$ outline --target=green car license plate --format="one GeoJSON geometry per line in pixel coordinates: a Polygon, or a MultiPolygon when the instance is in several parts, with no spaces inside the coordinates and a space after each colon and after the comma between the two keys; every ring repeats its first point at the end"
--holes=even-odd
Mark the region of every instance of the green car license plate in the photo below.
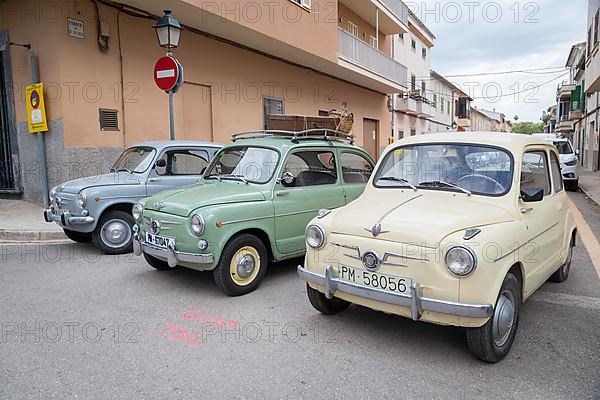
{"type": "Polygon", "coordinates": [[[340,264],[339,277],[342,280],[354,283],[358,285],[385,291],[386,292],[397,294],[405,294],[409,293],[412,282],[411,278],[406,278],[395,276],[393,276],[357,269],[340,264]]]}
{"type": "Polygon", "coordinates": [[[153,234],[147,231],[146,236],[146,242],[157,247],[165,249],[169,249],[170,244],[173,249],[175,246],[175,238],[165,237],[153,234]]]}

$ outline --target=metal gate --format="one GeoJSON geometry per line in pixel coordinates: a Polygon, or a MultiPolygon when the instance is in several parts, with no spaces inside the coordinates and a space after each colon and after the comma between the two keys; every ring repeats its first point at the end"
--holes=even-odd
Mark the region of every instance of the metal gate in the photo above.
{"type": "MultiPolygon", "coordinates": [[[[13,162],[13,143],[11,122],[9,104],[11,94],[7,87],[7,78],[11,72],[6,62],[8,58],[8,47],[4,47],[0,52],[0,192],[13,192],[17,190],[17,186],[15,180],[15,172],[13,162]]],[[[0,33],[0,40],[7,44],[7,36],[5,31],[0,33]]]]}

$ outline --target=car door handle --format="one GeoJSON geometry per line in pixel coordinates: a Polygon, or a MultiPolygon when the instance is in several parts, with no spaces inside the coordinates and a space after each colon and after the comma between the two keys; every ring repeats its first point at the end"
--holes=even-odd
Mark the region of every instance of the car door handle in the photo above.
{"type": "Polygon", "coordinates": [[[162,180],[159,178],[151,178],[150,177],[149,182],[153,183],[155,182],[159,182],[162,180]]]}
{"type": "Polygon", "coordinates": [[[277,191],[276,194],[276,196],[280,197],[289,195],[289,192],[287,191],[277,191]]]}
{"type": "Polygon", "coordinates": [[[533,208],[521,208],[520,211],[523,214],[527,214],[533,211],[533,208]]]}

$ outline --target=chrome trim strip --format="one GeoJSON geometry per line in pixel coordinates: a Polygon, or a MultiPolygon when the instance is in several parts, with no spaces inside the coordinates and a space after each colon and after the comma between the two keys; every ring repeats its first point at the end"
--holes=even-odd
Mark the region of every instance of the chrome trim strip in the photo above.
{"type": "Polygon", "coordinates": [[[541,232],[521,245],[514,249],[508,253],[494,260],[493,261],[493,262],[497,262],[511,255],[526,245],[539,237],[553,228],[559,224],[557,221],[556,223],[551,226],[545,230],[541,232]]]}
{"type": "Polygon", "coordinates": [[[335,292],[338,291],[367,299],[410,308],[412,319],[416,321],[420,320],[422,316],[422,312],[427,311],[444,314],[458,316],[476,318],[489,318],[493,313],[493,306],[490,304],[468,304],[452,302],[422,297],[421,293],[421,289],[418,282],[413,282],[410,295],[389,293],[378,289],[366,287],[338,279],[333,266],[329,265],[326,267],[325,276],[306,270],[303,266],[299,265],[297,269],[298,276],[305,281],[325,287],[325,293],[326,297],[331,298],[335,297],[335,292]]]}
{"type": "MultiPolygon", "coordinates": [[[[395,263],[388,261],[389,257],[394,257],[412,260],[428,262],[429,259],[421,257],[417,257],[405,255],[401,255],[396,253],[386,252],[382,259],[382,264],[399,266],[403,267],[407,267],[407,265],[395,263]]],[[[344,245],[336,242],[330,243],[335,246],[352,250],[356,251],[359,255],[353,255],[344,253],[344,255],[357,260],[362,260],[363,254],[359,246],[344,245]]]]}
{"type": "Polygon", "coordinates": [[[273,216],[264,216],[262,217],[256,217],[238,220],[234,220],[230,221],[222,222],[221,225],[227,225],[240,223],[254,221],[264,219],[273,218],[273,216]]]}
{"type": "Polygon", "coordinates": [[[45,209],[44,212],[44,217],[45,221],[50,222],[54,222],[62,226],[77,225],[84,225],[89,224],[95,222],[95,218],[90,216],[74,216],[69,212],[65,212],[60,216],[52,212],[51,209],[45,209]]]}
{"type": "Polygon", "coordinates": [[[382,221],[390,214],[399,208],[408,203],[414,200],[423,196],[423,194],[420,194],[405,201],[394,207],[387,212],[383,214],[383,215],[377,222],[377,224],[381,224],[382,221]]]}
{"type": "Polygon", "coordinates": [[[280,214],[276,214],[275,217],[284,217],[298,215],[308,213],[319,213],[317,212],[321,209],[317,209],[315,210],[309,210],[301,211],[290,213],[280,214]]]}

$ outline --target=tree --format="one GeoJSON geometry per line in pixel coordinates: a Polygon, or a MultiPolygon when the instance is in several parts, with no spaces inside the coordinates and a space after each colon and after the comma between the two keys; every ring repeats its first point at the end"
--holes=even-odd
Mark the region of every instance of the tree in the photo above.
{"type": "Polygon", "coordinates": [[[545,124],[543,121],[538,123],[529,121],[522,121],[524,122],[519,122],[513,125],[512,131],[515,133],[527,134],[530,135],[534,133],[543,133],[545,124]]]}

